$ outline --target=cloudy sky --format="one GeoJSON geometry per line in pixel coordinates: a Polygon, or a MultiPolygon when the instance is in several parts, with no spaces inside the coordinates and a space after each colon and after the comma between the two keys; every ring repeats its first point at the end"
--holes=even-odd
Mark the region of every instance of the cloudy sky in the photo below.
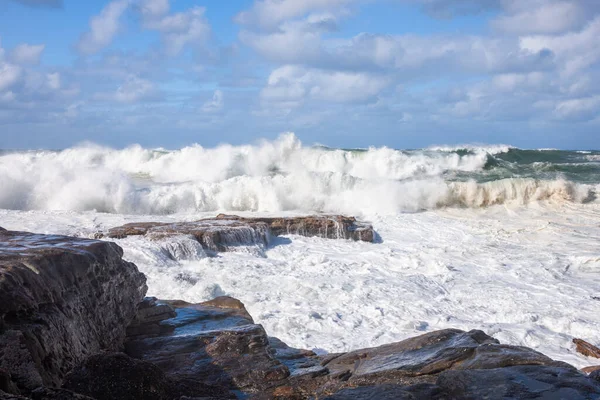
{"type": "Polygon", "coordinates": [[[0,148],[63,148],[86,140],[119,147],[134,143],[172,148],[194,143],[210,146],[220,143],[249,143],[292,130],[305,144],[318,143],[338,147],[385,146],[411,148],[440,144],[475,143],[502,143],[531,148],[600,148],[600,0],[112,0],[0,0],[0,148]]]}

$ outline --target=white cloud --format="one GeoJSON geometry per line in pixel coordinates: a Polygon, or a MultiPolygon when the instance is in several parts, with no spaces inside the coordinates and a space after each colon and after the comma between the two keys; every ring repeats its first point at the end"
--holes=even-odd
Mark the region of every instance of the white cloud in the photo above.
{"type": "Polygon", "coordinates": [[[592,97],[571,99],[560,102],[556,105],[555,110],[556,116],[562,119],[573,120],[590,120],[596,118],[600,113],[600,94],[592,97]]]}
{"type": "Polygon", "coordinates": [[[146,18],[153,18],[157,17],[162,16],[168,13],[170,8],[169,0],[142,0],[139,5],[139,9],[146,18]]]}
{"type": "Polygon", "coordinates": [[[212,99],[204,103],[203,108],[202,106],[202,111],[208,113],[212,113],[217,112],[222,110],[224,106],[224,93],[220,90],[215,90],[214,94],[212,99]]]}
{"type": "Polygon", "coordinates": [[[597,17],[578,32],[567,33],[562,35],[536,35],[521,37],[520,42],[521,48],[527,51],[536,52],[547,49],[553,52],[559,59],[561,63],[563,72],[567,75],[571,75],[580,71],[594,64],[600,60],[600,48],[598,45],[598,39],[600,36],[600,17],[597,17]]]}
{"type": "Polygon", "coordinates": [[[147,80],[132,74],[128,76],[126,80],[113,92],[106,92],[96,93],[93,97],[94,99],[102,101],[114,101],[119,103],[128,104],[135,103],[144,100],[148,100],[157,98],[157,91],[154,84],[147,80]]]}
{"type": "Polygon", "coordinates": [[[11,52],[10,57],[13,62],[19,64],[38,64],[40,60],[41,55],[45,48],[45,44],[38,45],[20,44],[15,47],[11,52]]]}
{"type": "Polygon", "coordinates": [[[115,94],[114,99],[119,102],[124,103],[133,103],[149,97],[154,94],[154,85],[149,81],[132,75],[118,88],[115,94]]]}
{"type": "Polygon", "coordinates": [[[197,46],[205,44],[210,35],[211,30],[208,22],[205,16],[205,8],[201,7],[194,7],[183,12],[158,17],[154,15],[145,20],[144,24],[147,29],[157,30],[162,33],[166,50],[168,54],[174,56],[180,54],[187,45],[197,46]]]}
{"type": "Polygon", "coordinates": [[[22,74],[22,69],[18,66],[8,63],[4,62],[0,62],[0,91],[3,91],[11,87],[16,84],[19,80],[22,74]]]}
{"type": "Polygon", "coordinates": [[[271,102],[281,102],[288,107],[298,106],[306,99],[320,100],[340,103],[366,101],[372,99],[389,84],[389,78],[381,76],[357,72],[328,71],[324,70],[305,68],[297,66],[288,65],[273,70],[268,79],[267,85],[261,92],[262,99],[271,102]]]}
{"type": "Polygon", "coordinates": [[[103,8],[99,15],[92,17],[90,21],[90,30],[82,35],[77,45],[78,50],[84,54],[92,54],[96,53],[110,44],[120,28],[120,19],[129,6],[130,0],[116,0],[111,2],[103,8]]]}
{"type": "Polygon", "coordinates": [[[301,1],[293,0],[257,0],[250,10],[239,13],[235,18],[238,23],[249,25],[257,25],[264,28],[270,29],[275,28],[283,21],[302,16],[312,11],[328,11],[342,7],[357,1],[355,0],[305,0],[301,1]]]}
{"type": "Polygon", "coordinates": [[[529,8],[521,8],[514,14],[503,15],[492,21],[492,26],[501,31],[520,34],[534,33],[561,33],[567,31],[581,23],[586,17],[584,10],[577,4],[573,2],[561,1],[554,1],[538,4],[540,5],[533,4],[533,8],[529,3],[529,8]]]}
{"type": "Polygon", "coordinates": [[[54,73],[50,73],[46,74],[48,87],[54,90],[57,90],[61,88],[61,78],[60,73],[56,72],[54,73]]]}

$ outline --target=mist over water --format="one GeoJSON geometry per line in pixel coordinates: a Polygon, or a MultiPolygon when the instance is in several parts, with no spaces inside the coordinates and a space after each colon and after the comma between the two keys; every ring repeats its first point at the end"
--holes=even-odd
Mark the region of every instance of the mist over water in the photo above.
{"type": "Polygon", "coordinates": [[[277,212],[285,211],[330,212],[360,215],[382,214],[387,215],[448,207],[478,208],[498,204],[526,204],[535,201],[586,203],[595,201],[600,182],[600,152],[575,152],[552,150],[522,150],[505,146],[477,146],[435,147],[419,150],[396,150],[384,147],[361,150],[345,150],[303,145],[294,134],[284,134],[277,140],[242,146],[222,145],[211,149],[195,145],[172,151],[134,146],[119,150],[88,144],[59,151],[0,152],[0,208],[19,210],[48,210],[95,211],[122,214],[163,214],[217,211],[244,211],[277,212]]]}

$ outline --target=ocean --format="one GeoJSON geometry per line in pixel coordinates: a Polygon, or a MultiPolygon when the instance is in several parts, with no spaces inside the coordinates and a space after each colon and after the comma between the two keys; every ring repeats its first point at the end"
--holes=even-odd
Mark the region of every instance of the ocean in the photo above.
{"type": "Polygon", "coordinates": [[[507,344],[529,346],[551,357],[581,367],[594,363],[575,352],[571,339],[575,337],[600,344],[600,151],[526,150],[504,145],[472,145],[406,150],[388,148],[340,149],[304,145],[291,133],[277,139],[244,146],[222,145],[212,148],[195,145],[176,150],[133,147],[117,150],[88,143],[64,150],[0,151],[0,226],[8,229],[89,237],[114,226],[136,221],[190,221],[224,212],[246,216],[286,216],[325,213],[344,214],[372,224],[378,235],[375,243],[290,236],[277,239],[270,248],[242,247],[237,251],[208,257],[191,238],[181,237],[171,244],[138,237],[114,240],[124,249],[125,259],[135,262],[148,278],[149,296],[198,302],[225,294],[242,300],[257,322],[264,325],[268,333],[291,345],[323,352],[336,352],[380,345],[442,328],[480,329],[507,344]]]}

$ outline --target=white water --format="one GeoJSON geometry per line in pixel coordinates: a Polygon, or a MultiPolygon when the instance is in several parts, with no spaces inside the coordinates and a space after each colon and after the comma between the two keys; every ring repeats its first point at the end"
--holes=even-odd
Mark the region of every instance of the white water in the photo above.
{"type": "MultiPolygon", "coordinates": [[[[125,249],[125,258],[135,262],[148,277],[149,295],[197,302],[225,294],[242,299],[257,322],[264,325],[268,332],[297,347],[342,351],[383,344],[442,328],[481,329],[505,343],[529,346],[551,357],[582,367],[598,363],[576,353],[570,340],[576,336],[600,345],[600,301],[592,298],[600,295],[600,208],[597,204],[578,205],[558,205],[547,203],[510,208],[498,206],[482,209],[448,209],[388,216],[374,216],[370,219],[384,242],[375,244],[292,236],[282,239],[266,252],[226,253],[211,259],[189,238],[182,237],[169,244],[134,237],[116,241],[125,249]]],[[[167,221],[193,220],[210,214],[181,214],[169,216],[132,216],[86,212],[4,211],[0,212],[0,226],[10,229],[84,236],[127,222],[159,219],[167,221]]]]}
{"type": "Polygon", "coordinates": [[[386,148],[373,148],[363,152],[304,147],[293,134],[287,134],[274,141],[252,146],[221,146],[210,150],[197,145],[175,151],[149,150],[136,146],[120,150],[87,145],[58,152],[38,151],[7,154],[0,157],[0,208],[22,210],[55,210],[96,211],[130,214],[163,214],[228,210],[270,212],[293,211],[319,211],[357,215],[384,214],[388,215],[451,206],[479,207],[494,204],[526,204],[532,201],[583,202],[593,198],[598,187],[561,180],[541,180],[518,178],[505,179],[484,183],[446,181],[443,174],[469,173],[482,177],[489,154],[509,151],[509,146],[471,147],[472,154],[460,155],[445,147],[422,151],[404,152],[386,148]]]}
{"type": "Polygon", "coordinates": [[[505,179],[485,183],[448,181],[443,178],[448,172],[482,174],[488,154],[506,152],[509,146],[471,147],[471,153],[461,156],[448,147],[406,153],[380,147],[361,152],[305,147],[292,134],[254,146],[223,146],[209,150],[196,145],[176,151],[158,151],[134,147],[118,150],[89,145],[58,152],[25,152],[0,155],[0,226],[8,229],[88,237],[96,231],[135,221],[181,221],[213,216],[218,212],[234,212],[244,215],[296,215],[322,211],[351,214],[371,222],[383,240],[378,244],[288,236],[267,249],[244,248],[245,252],[224,253],[212,259],[190,238],[180,237],[164,243],[136,237],[116,241],[124,248],[126,258],[136,263],[148,277],[149,295],[196,302],[227,294],[241,299],[255,318],[271,334],[296,347],[342,351],[383,344],[442,328],[481,329],[505,343],[529,346],[549,356],[582,367],[599,363],[575,353],[571,340],[574,336],[600,345],[600,299],[600,255],[600,205],[593,195],[599,188],[563,180],[505,179]]]}

